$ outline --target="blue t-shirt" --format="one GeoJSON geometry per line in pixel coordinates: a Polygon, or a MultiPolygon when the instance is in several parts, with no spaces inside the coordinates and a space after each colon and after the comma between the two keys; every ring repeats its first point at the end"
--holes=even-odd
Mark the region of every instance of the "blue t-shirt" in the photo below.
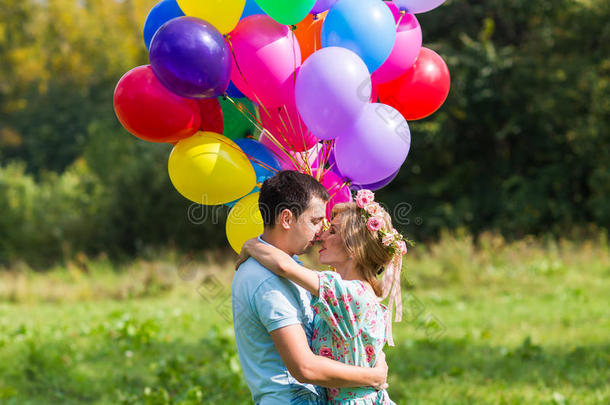
{"type": "MultiPolygon", "coordinates": [[[[289,280],[277,276],[250,257],[236,272],[232,285],[232,301],[233,321],[238,352],[243,371],[254,401],[258,405],[319,405],[327,403],[325,389],[309,384],[302,384],[291,376],[275,347],[269,333],[277,329],[291,325],[302,324],[311,347],[313,311],[310,305],[311,295],[304,289],[289,280]]],[[[261,242],[265,243],[259,236],[261,242]]]]}

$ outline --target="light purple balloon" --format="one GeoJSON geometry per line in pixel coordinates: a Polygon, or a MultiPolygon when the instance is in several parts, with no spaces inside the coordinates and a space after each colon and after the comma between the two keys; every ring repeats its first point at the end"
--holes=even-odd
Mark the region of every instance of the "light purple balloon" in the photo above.
{"type": "Polygon", "coordinates": [[[427,12],[436,8],[445,2],[447,0],[393,0],[393,3],[401,10],[405,10],[411,14],[415,14],[427,12]]]}
{"type": "Polygon", "coordinates": [[[387,178],[375,183],[363,185],[364,184],[357,184],[353,183],[350,187],[350,189],[356,191],[365,189],[369,190],[374,191],[378,190],[386,186],[394,180],[397,176],[400,170],[397,170],[396,172],[387,178]]]}
{"type": "Polygon", "coordinates": [[[338,0],[317,0],[317,1],[314,6],[310,13],[313,14],[318,14],[327,10],[331,8],[338,0]]]}
{"type": "Polygon", "coordinates": [[[357,54],[345,48],[337,47],[328,47],[320,50],[311,55],[302,65],[296,79],[295,92],[297,109],[308,128],[318,139],[327,140],[333,139],[350,127],[361,114],[371,97],[372,88],[370,74],[365,64],[357,54]]]}
{"type": "Polygon", "coordinates": [[[361,115],[349,130],[339,136],[335,144],[335,157],[340,172],[354,183],[363,184],[369,184],[378,182],[387,178],[400,169],[409,152],[411,140],[409,127],[406,121],[399,111],[387,105],[374,103],[366,106],[361,115]]]}

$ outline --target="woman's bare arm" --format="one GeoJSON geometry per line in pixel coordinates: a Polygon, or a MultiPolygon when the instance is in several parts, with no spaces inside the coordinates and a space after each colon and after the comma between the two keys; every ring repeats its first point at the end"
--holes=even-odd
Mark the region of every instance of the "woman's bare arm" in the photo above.
{"type": "Polygon", "coordinates": [[[268,269],[279,276],[289,279],[307,290],[312,294],[317,296],[319,293],[319,280],[317,271],[309,269],[295,262],[293,258],[281,250],[269,245],[262,243],[255,238],[245,242],[242,248],[239,264],[250,256],[257,260],[261,264],[268,269]]]}

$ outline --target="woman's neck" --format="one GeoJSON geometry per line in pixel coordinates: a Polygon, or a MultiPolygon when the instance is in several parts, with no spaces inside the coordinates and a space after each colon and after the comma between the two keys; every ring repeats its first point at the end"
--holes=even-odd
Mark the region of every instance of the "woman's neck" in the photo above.
{"type": "Polygon", "coordinates": [[[339,264],[335,266],[336,271],[340,274],[342,279],[347,280],[358,280],[366,282],[360,271],[355,264],[354,260],[350,260],[346,262],[339,264]]]}

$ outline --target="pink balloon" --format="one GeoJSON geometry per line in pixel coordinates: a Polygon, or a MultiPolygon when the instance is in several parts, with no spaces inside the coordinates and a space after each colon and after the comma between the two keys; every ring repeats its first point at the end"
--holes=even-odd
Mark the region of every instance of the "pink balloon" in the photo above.
{"type": "Polygon", "coordinates": [[[254,102],[264,105],[266,109],[289,104],[294,91],[295,71],[301,64],[301,51],[297,40],[289,27],[278,23],[266,15],[252,15],[240,21],[236,28],[232,31],[227,40],[232,51],[233,67],[231,79],[237,88],[254,102]]]}
{"type": "Polygon", "coordinates": [[[265,129],[269,131],[287,150],[297,152],[302,152],[310,149],[319,141],[309,130],[303,121],[298,111],[295,103],[293,94],[291,101],[287,104],[274,108],[263,108],[259,107],[259,111],[262,123],[265,129]]]}
{"type": "Polygon", "coordinates": [[[422,46],[422,32],[420,24],[413,14],[405,14],[401,16],[400,12],[394,3],[386,3],[392,12],[396,22],[400,21],[397,31],[394,47],[390,55],[383,65],[374,72],[371,77],[374,84],[385,83],[395,79],[400,76],[413,65],[417,57],[422,46]]]}

